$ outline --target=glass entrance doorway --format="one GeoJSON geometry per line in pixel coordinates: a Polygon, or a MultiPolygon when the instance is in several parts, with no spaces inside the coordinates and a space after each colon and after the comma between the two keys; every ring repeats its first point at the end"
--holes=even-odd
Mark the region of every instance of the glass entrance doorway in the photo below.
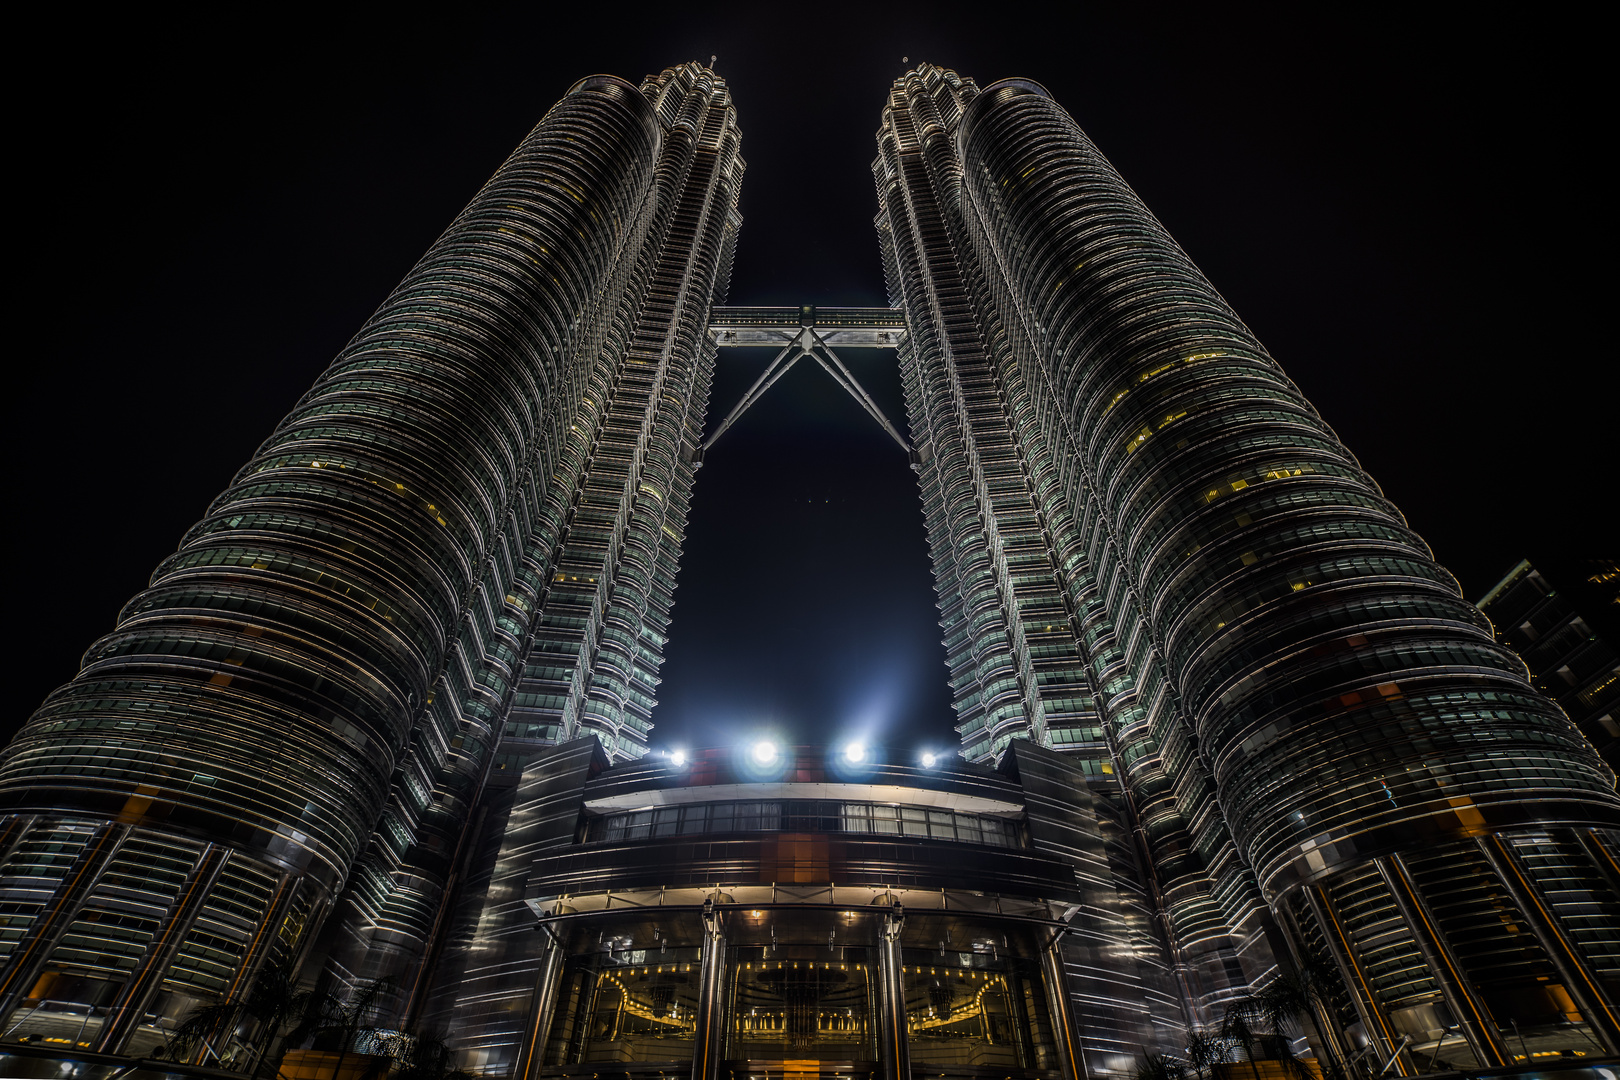
{"type": "Polygon", "coordinates": [[[877,1053],[877,972],[870,916],[858,912],[761,910],[737,913],[728,935],[733,943],[727,950],[729,1017],[726,1042],[726,1071],[736,1080],[865,1080],[873,1074],[877,1053]]]}

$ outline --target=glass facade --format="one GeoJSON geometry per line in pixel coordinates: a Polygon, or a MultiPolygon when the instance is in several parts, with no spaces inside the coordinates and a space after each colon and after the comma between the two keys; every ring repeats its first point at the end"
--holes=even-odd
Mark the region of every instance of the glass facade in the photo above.
{"type": "Polygon", "coordinates": [[[1098,516],[1093,562],[1105,577],[1115,568],[1138,599],[1132,619],[1162,658],[1220,792],[1222,810],[1268,895],[1418,833],[1461,836],[1479,824],[1512,826],[1531,814],[1611,826],[1620,815],[1612,775],[1563,714],[1526,684],[1518,661],[1493,641],[1487,626],[1297,390],[1064,111],[1036,84],[1009,80],[974,98],[954,138],[961,154],[963,222],[999,294],[1018,316],[1010,357],[1029,374],[1035,416],[1072,468],[1056,485],[1072,516],[1098,516]]]}
{"type": "MultiPolygon", "coordinates": [[[[420,974],[431,964],[487,788],[542,747],[592,731],[615,757],[644,753],[700,429],[713,365],[706,313],[725,293],[738,225],[739,135],[724,83],[694,63],[633,85],[605,75],[580,81],[557,103],[371,318],[122,613],[117,629],[91,647],[78,678],[51,696],[0,758],[0,809],[10,841],[0,845],[0,1022],[13,1038],[68,1039],[82,1050],[140,1053],[209,996],[242,992],[265,966],[297,961],[324,922],[329,975],[340,986],[391,975],[402,1020],[418,1006],[420,974]]],[[[248,1048],[211,1047],[207,1064],[241,1064],[248,1048]]]]}
{"type": "Polygon", "coordinates": [[[766,831],[829,832],[927,837],[1000,847],[1024,846],[1016,822],[934,808],[823,800],[772,800],[722,803],[643,810],[610,816],[591,823],[591,838],[609,841],[646,839],[698,834],[766,831]]]}
{"type": "MultiPolygon", "coordinates": [[[[577,396],[565,401],[542,400],[568,421],[545,492],[544,528],[521,549],[534,577],[532,591],[513,593],[509,636],[483,640],[502,659],[450,696],[461,716],[448,742],[431,748],[452,772],[407,774],[394,788],[391,811],[355,868],[356,882],[337,913],[345,928],[329,963],[349,983],[413,972],[399,1005],[406,1020],[421,1009],[431,954],[453,915],[450,876],[481,844],[476,828],[498,829],[507,785],[538,750],[591,732],[614,759],[644,754],[694,471],[688,459],[700,436],[716,350],[704,335],[710,306],[724,298],[739,220],[735,207],[743,168],[736,114],[724,81],[690,63],[645,80],[635,100],[646,105],[660,132],[647,186],[610,291],[590,299],[603,312],[600,331],[579,359],[577,396]]],[[[446,679],[453,690],[460,675],[453,665],[446,679]]]]}
{"type": "MultiPolygon", "coordinates": [[[[900,354],[965,755],[991,760],[1013,739],[1035,740],[1090,760],[1144,850],[1153,904],[1181,973],[1187,1019],[1199,1026],[1216,1021],[1225,1002],[1308,960],[1342,976],[1340,1024],[1355,1026],[1365,1052],[1403,1073],[1418,1071],[1409,1047],[1483,1068],[1620,1049],[1608,941],[1620,939],[1612,869],[1619,810],[1613,773],[1562,711],[1527,682],[1520,665],[1301,393],[1068,115],[1038,83],[1012,78],[983,89],[953,72],[923,64],[894,83],[877,138],[878,229],[893,302],[907,312],[908,339],[900,354]],[[1571,889],[1572,864],[1534,859],[1549,844],[1577,857],[1571,889]]],[[[1608,675],[1591,664],[1564,681],[1598,692],[1608,675]]]]}
{"type": "Polygon", "coordinates": [[[608,920],[592,926],[574,928],[567,938],[568,957],[563,971],[557,1013],[547,1040],[546,1061],[557,1066],[603,1067],[623,1063],[654,1063],[674,1068],[691,1065],[700,1000],[701,944],[678,923],[661,928],[642,919],[608,920]]]}
{"type": "Polygon", "coordinates": [[[1181,701],[1119,567],[1098,562],[1109,542],[1100,520],[1064,498],[1080,463],[1062,436],[1044,376],[1016,353],[1019,315],[989,255],[976,246],[962,193],[963,169],[953,138],[977,86],[953,72],[923,66],[896,83],[884,112],[875,171],[882,208],[877,223],[893,301],[907,311],[911,332],[899,356],[914,440],[923,450],[919,472],[965,755],[974,761],[999,759],[1013,739],[1029,739],[1071,754],[1146,845],[1158,918],[1186,972],[1179,1002],[1156,1017],[1161,1027],[1207,1019],[1274,964],[1260,925],[1264,908],[1253,874],[1234,846],[1224,815],[1215,808],[1215,783],[1194,745],[1181,701]],[[987,693],[1001,701],[995,719],[983,712],[987,693]]]}
{"type": "Polygon", "coordinates": [[[1058,1073],[1061,1069],[1042,967],[1029,944],[1016,935],[967,920],[934,918],[918,920],[910,935],[925,942],[936,938],[940,947],[904,948],[901,957],[910,1058],[915,1066],[944,1072],[997,1069],[1028,1074],[1058,1073]]]}
{"type": "MultiPolygon", "coordinates": [[[[879,1068],[885,999],[879,941],[881,916],[854,911],[765,909],[732,913],[723,950],[712,962],[724,970],[718,1034],[726,1071],[735,1076],[801,1071],[819,1075],[872,1076],[879,1068]]],[[[610,1070],[638,1076],[689,1069],[700,1034],[703,959],[701,945],[688,939],[695,919],[687,915],[592,919],[566,933],[563,967],[539,1076],[563,1076],[610,1070]]],[[[920,918],[904,935],[917,946],[900,948],[898,995],[911,1063],[936,1075],[1053,1076],[1061,1072],[1042,966],[1026,933],[962,918],[920,918]]]]}

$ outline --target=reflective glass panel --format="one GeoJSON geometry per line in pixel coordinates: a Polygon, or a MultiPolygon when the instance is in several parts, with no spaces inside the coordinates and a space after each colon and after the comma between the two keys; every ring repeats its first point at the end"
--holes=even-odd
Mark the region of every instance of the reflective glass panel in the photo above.
{"type": "Polygon", "coordinates": [[[863,914],[803,911],[738,912],[728,926],[727,966],[730,1018],[726,1057],[734,1062],[850,1062],[858,1068],[877,1059],[877,972],[872,921],[863,914]]]}
{"type": "Polygon", "coordinates": [[[743,947],[731,949],[734,968],[730,1057],[743,1060],[806,1059],[861,1061],[874,1059],[873,1000],[874,970],[868,948],[837,947],[831,960],[825,947],[784,946],[776,948],[743,947]]]}
{"type": "Polygon", "coordinates": [[[937,916],[908,917],[902,956],[910,1056],[913,1065],[968,1071],[987,1069],[1049,1070],[1059,1068],[1040,963],[1019,934],[972,924],[970,920],[937,916]]]}
{"type": "Polygon", "coordinates": [[[693,1053],[701,980],[701,947],[696,917],[685,920],[626,920],[577,929],[568,940],[571,955],[566,965],[547,1046],[547,1065],[589,1065],[616,1062],[674,1063],[689,1062],[693,1053]]]}

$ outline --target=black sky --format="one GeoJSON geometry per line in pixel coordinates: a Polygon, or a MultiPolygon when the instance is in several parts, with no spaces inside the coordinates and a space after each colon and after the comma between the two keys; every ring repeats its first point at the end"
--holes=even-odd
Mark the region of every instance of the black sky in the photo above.
{"type": "MultiPolygon", "coordinates": [[[[553,101],[579,76],[604,70],[633,80],[673,63],[716,54],[738,102],[747,170],[731,303],[884,303],[869,165],[883,96],[906,56],[954,67],[984,83],[1015,73],[1040,80],[1066,106],[1247,321],[1475,600],[1524,553],[1613,550],[1615,349],[1590,331],[1613,307],[1597,251],[1609,231],[1600,131],[1580,110],[1597,96],[1596,27],[1472,16],[1413,23],[1403,12],[1344,7],[1336,14],[1013,4],[690,8],[643,19],[624,4],[587,4],[561,24],[551,6],[331,13],[264,6],[220,22],[219,10],[62,17],[16,39],[43,66],[13,99],[13,387],[10,434],[11,698],[3,724],[15,725],[76,669],[77,659],[348,338],[553,101]]],[[[954,744],[916,487],[897,449],[817,370],[804,364],[717,445],[698,477],[654,742],[714,742],[765,723],[809,742],[860,729],[895,745],[954,744]]],[[[890,353],[848,357],[890,416],[902,415],[890,353]]],[[[749,354],[723,356],[710,417],[728,410],[764,360],[749,354]]]]}

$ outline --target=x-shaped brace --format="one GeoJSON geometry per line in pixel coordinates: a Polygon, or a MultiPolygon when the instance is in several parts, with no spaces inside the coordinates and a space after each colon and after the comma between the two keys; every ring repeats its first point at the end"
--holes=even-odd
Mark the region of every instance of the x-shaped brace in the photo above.
{"type": "Polygon", "coordinates": [[[915,451],[884,415],[870,396],[859,384],[844,363],[811,326],[802,327],[774,358],[737,404],[702,445],[694,456],[694,461],[701,462],[706,451],[773,385],[801,359],[809,355],[883,428],[912,461],[916,461],[915,451]]]}

